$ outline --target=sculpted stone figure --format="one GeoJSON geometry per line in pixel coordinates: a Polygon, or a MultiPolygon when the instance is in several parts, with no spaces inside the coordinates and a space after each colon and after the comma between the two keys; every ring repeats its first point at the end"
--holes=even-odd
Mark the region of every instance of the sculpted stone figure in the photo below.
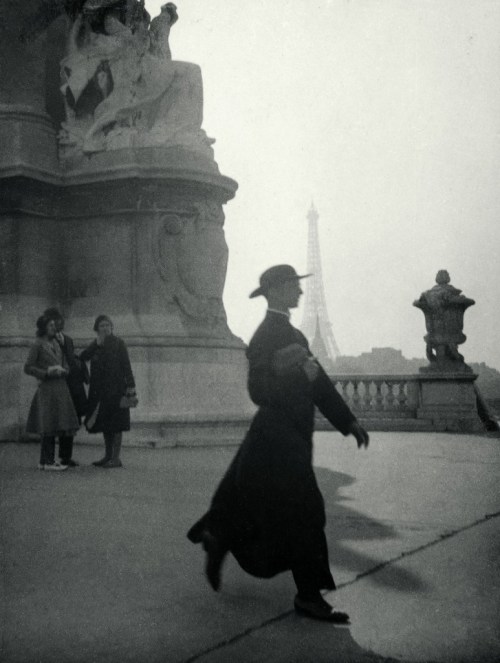
{"type": "Polygon", "coordinates": [[[129,147],[176,146],[201,153],[212,159],[211,141],[201,128],[203,107],[201,73],[199,67],[189,63],[172,61],[168,41],[169,30],[177,19],[176,6],[171,2],[162,7],[161,14],[152,21],[140,0],[86,0],[75,16],[69,35],[66,56],[61,63],[62,90],[66,107],[66,118],[60,136],[61,154],[63,158],[129,147]]]}
{"type": "Polygon", "coordinates": [[[169,35],[171,27],[178,19],[177,10],[175,3],[169,2],[162,6],[160,15],[154,18],[151,22],[149,33],[151,42],[150,47],[151,52],[154,56],[168,60],[172,59],[169,43],[169,35]]]}
{"type": "Polygon", "coordinates": [[[463,333],[463,318],[465,310],[476,302],[462,295],[461,291],[450,284],[450,276],[446,270],[439,270],[436,277],[436,285],[422,294],[413,304],[424,312],[426,324],[427,334],[424,338],[426,342],[426,354],[432,368],[439,370],[461,370],[465,368],[464,359],[458,350],[458,345],[465,342],[466,337],[463,333]]]}

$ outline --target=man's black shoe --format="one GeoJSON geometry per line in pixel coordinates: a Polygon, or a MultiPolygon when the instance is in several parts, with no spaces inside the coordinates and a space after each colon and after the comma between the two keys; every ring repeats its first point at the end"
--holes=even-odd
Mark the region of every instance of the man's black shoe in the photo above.
{"type": "Polygon", "coordinates": [[[294,602],[294,606],[297,613],[309,618],[337,624],[349,624],[349,616],[347,613],[336,611],[321,597],[317,599],[305,600],[296,595],[294,602]]]}
{"type": "Polygon", "coordinates": [[[220,589],[221,579],[221,569],[224,558],[227,553],[227,551],[220,543],[216,537],[206,530],[203,531],[202,538],[203,547],[206,553],[205,573],[210,584],[214,591],[218,591],[220,589]]]}

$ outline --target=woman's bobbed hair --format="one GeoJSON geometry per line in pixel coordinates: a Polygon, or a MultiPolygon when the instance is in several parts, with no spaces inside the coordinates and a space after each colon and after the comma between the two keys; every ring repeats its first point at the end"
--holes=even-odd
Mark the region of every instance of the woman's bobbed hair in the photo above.
{"type": "Polygon", "coordinates": [[[93,331],[97,333],[99,325],[102,321],[108,321],[112,328],[114,326],[113,325],[112,321],[109,316],[105,315],[106,314],[102,314],[96,317],[93,328],[93,331]]]}
{"type": "Polygon", "coordinates": [[[37,319],[36,324],[36,337],[43,337],[47,332],[47,327],[50,321],[54,321],[54,317],[50,316],[42,315],[37,319]]]}
{"type": "Polygon", "coordinates": [[[64,321],[64,319],[62,313],[56,308],[54,307],[46,309],[43,313],[43,316],[50,319],[64,321]]]}

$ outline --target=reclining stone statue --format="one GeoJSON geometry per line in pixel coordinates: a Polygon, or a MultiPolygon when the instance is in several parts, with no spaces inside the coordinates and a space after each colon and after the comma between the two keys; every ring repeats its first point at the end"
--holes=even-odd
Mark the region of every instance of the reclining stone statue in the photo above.
{"type": "Polygon", "coordinates": [[[176,7],[172,2],[162,6],[160,15],[152,20],[140,0],[86,0],[74,16],[68,39],[66,54],[61,63],[62,92],[66,110],[66,118],[59,136],[62,158],[130,147],[178,147],[202,153],[213,159],[212,142],[201,128],[203,116],[203,94],[200,68],[195,64],[172,61],[168,41],[170,29],[177,19],[176,7]]]}

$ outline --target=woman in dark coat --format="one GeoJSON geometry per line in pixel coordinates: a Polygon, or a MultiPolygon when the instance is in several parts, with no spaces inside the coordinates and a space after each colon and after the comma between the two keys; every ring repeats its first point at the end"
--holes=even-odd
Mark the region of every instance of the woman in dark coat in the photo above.
{"type": "Polygon", "coordinates": [[[250,296],[265,295],[270,309],[251,340],[247,352],[249,364],[248,387],[251,398],[259,407],[246,436],[215,494],[209,511],[189,530],[188,537],[195,543],[202,542],[207,552],[206,574],[213,588],[219,589],[221,564],[227,551],[231,552],[243,569],[254,576],[266,578],[291,569],[298,591],[295,601],[296,610],[309,617],[342,623],[349,619],[345,613],[335,611],[322,597],[320,591],[336,589],[330,570],[326,538],[324,532],[325,518],[324,502],[317,484],[312,464],[312,441],[315,405],[343,435],[354,434],[360,447],[368,445],[368,435],[361,427],[323,370],[311,356],[306,338],[289,323],[289,309],[297,306],[302,291],[295,270],[286,264],[268,269],[261,277],[261,286],[250,296]]]}
{"type": "Polygon", "coordinates": [[[113,334],[113,323],[107,315],[98,315],[93,328],[98,337],[79,355],[81,360],[90,362],[90,379],[87,414],[85,418],[85,425],[89,433],[103,433],[105,446],[105,456],[92,464],[106,469],[121,467],[120,453],[122,440],[122,431],[130,431],[130,406],[137,404],[134,379],[126,346],[123,340],[113,334]]]}
{"type": "Polygon", "coordinates": [[[41,436],[41,448],[39,469],[46,470],[66,470],[68,465],[55,463],[55,438],[73,437],[79,427],[79,422],[67,384],[66,380],[69,370],[67,361],[56,338],[56,325],[55,320],[49,317],[41,316],[37,321],[37,338],[29,353],[24,369],[25,373],[34,377],[39,381],[38,387],[31,404],[26,429],[28,433],[36,434],[41,436]]]}

